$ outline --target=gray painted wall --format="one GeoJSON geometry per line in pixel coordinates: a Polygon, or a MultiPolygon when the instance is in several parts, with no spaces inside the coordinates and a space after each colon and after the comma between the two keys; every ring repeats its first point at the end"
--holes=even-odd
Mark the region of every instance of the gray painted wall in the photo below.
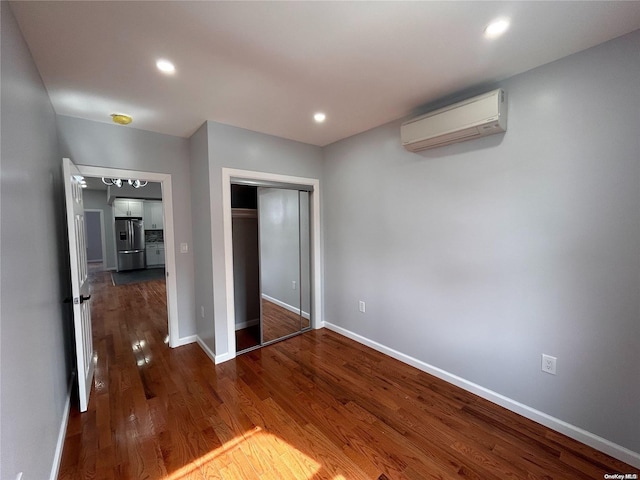
{"type": "Polygon", "coordinates": [[[509,95],[508,133],[415,154],[401,148],[397,121],[333,144],[324,150],[325,282],[326,320],[640,453],[640,367],[637,350],[640,333],[640,135],[640,35],[639,31],[499,83],[509,95]],[[558,356],[557,377],[541,373],[541,353],[558,356]],[[358,312],[358,300],[367,301],[366,315],[358,312]]]}
{"type": "Polygon", "coordinates": [[[194,299],[194,271],[192,251],[186,254],[180,253],[180,243],[192,244],[191,200],[189,146],[188,139],[125,127],[64,116],[58,116],[57,121],[61,152],[63,156],[71,158],[76,164],[127,169],[172,175],[173,205],[173,214],[175,234],[178,317],[179,337],[186,337],[196,333],[194,299]]]}
{"type": "MultiPolygon", "coordinates": [[[[215,345],[207,341],[208,346],[217,354],[228,353],[227,336],[227,313],[225,300],[226,296],[223,222],[221,170],[224,167],[322,179],[322,148],[209,121],[206,123],[208,135],[209,189],[194,189],[193,195],[202,201],[211,200],[211,223],[213,258],[213,281],[215,345]]],[[[199,296],[196,300],[197,306],[206,299],[199,296]]],[[[204,296],[210,296],[212,291],[207,291],[204,296]]]]}
{"type": "Polygon", "coordinates": [[[300,261],[299,240],[300,236],[298,191],[272,188],[258,188],[260,261],[261,293],[280,301],[296,309],[300,309],[300,261]],[[292,281],[297,282],[294,290],[292,281]]]}
{"type": "Polygon", "coordinates": [[[112,208],[107,202],[106,191],[96,190],[90,190],[88,189],[83,191],[83,200],[85,209],[98,209],[103,211],[103,215],[105,231],[105,238],[106,254],[105,269],[116,269],[116,257],[114,235],[113,215],[112,208]]]}
{"type": "Polygon", "coordinates": [[[1,267],[0,317],[1,321],[0,358],[0,479],[15,479],[18,472],[24,472],[24,479],[49,479],[66,400],[72,353],[69,307],[61,302],[67,293],[67,261],[65,220],[63,203],[61,157],[58,151],[55,113],[8,3],[3,1],[0,5],[1,29],[1,180],[0,193],[1,217],[0,254],[1,267]]]}
{"type": "Polygon", "coordinates": [[[102,229],[100,219],[100,212],[85,211],[86,240],[87,242],[87,262],[103,262],[102,253],[102,229]]]}
{"type": "Polygon", "coordinates": [[[215,334],[213,316],[214,308],[212,270],[211,218],[209,187],[208,140],[206,123],[204,123],[190,139],[191,206],[192,223],[193,227],[193,248],[194,256],[197,260],[194,266],[195,288],[194,293],[197,322],[197,332],[199,337],[213,350],[215,334]]]}

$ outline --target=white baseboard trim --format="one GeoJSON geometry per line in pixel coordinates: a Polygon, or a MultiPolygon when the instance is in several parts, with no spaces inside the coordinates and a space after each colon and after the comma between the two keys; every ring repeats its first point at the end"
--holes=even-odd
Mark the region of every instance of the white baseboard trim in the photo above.
{"type": "Polygon", "coordinates": [[[50,476],[50,480],[57,480],[61,463],[63,448],[67,429],[70,410],[71,395],[75,379],[75,374],[73,374],[69,383],[66,399],[62,414],[62,419],[60,427],[55,451],[50,476]]]}
{"type": "Polygon", "coordinates": [[[176,342],[170,347],[174,348],[189,344],[194,343],[197,341],[197,335],[192,335],[190,336],[178,338],[176,342]]]}
{"type": "Polygon", "coordinates": [[[197,343],[207,355],[216,365],[229,360],[235,358],[235,355],[231,355],[229,352],[223,353],[225,354],[216,355],[197,334],[196,337],[196,341],[197,343]]]}
{"type": "Polygon", "coordinates": [[[215,355],[215,359],[214,361],[216,365],[233,359],[235,358],[235,355],[231,355],[228,351],[226,353],[218,355],[215,355]]]}
{"type": "Polygon", "coordinates": [[[216,356],[213,352],[206,344],[197,334],[196,336],[196,342],[213,362],[216,363],[216,356]]]}
{"type": "MultiPolygon", "coordinates": [[[[293,313],[300,315],[300,309],[279,300],[270,296],[265,294],[261,294],[262,298],[283,308],[293,313]]],[[[310,313],[302,311],[303,318],[310,319],[310,313]]]]}
{"type": "Polygon", "coordinates": [[[239,330],[253,326],[258,325],[260,320],[258,318],[247,321],[236,323],[235,326],[235,331],[239,330]]]}
{"type": "Polygon", "coordinates": [[[542,412],[481,386],[417,359],[336,325],[325,321],[324,326],[330,330],[345,336],[353,340],[441,379],[534,421],[627,463],[640,469],[640,454],[571,424],[542,412]]]}

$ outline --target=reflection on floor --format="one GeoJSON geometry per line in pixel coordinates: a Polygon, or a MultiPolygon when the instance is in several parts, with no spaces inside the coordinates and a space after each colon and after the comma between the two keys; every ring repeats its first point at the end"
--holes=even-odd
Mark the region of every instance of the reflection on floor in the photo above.
{"type": "Polygon", "coordinates": [[[314,330],[215,365],[196,343],[172,349],[166,345],[167,329],[164,282],[159,280],[130,286],[111,286],[108,273],[92,273],[92,310],[97,363],[88,412],[80,414],[72,407],[63,450],[59,479],[136,480],[276,479],[281,480],[461,479],[546,478],[563,479],[602,478],[606,472],[633,472],[637,469],[436,378],[328,330],[314,330]]]}
{"type": "MultiPolygon", "coordinates": [[[[290,311],[267,300],[262,299],[262,312],[263,334],[265,343],[290,335],[308,327],[310,323],[308,319],[302,318],[296,313],[290,311]]],[[[256,325],[241,329],[236,331],[236,351],[241,351],[255,346],[260,344],[260,325],[256,325]]]]}
{"type": "Polygon", "coordinates": [[[238,330],[236,330],[236,351],[240,352],[249,348],[255,347],[255,346],[260,344],[260,328],[259,324],[255,325],[238,330]]]}
{"type": "Polygon", "coordinates": [[[301,329],[301,320],[298,313],[294,313],[279,306],[272,302],[262,299],[262,306],[263,339],[265,343],[300,331],[301,329]]]}

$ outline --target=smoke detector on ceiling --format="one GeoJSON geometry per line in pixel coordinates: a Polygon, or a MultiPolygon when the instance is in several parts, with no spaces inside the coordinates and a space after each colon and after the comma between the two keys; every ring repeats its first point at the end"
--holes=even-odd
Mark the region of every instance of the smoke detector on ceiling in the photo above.
{"type": "Polygon", "coordinates": [[[133,117],[123,114],[119,114],[113,113],[115,114],[111,114],[112,119],[114,123],[122,125],[127,125],[131,123],[133,119],[131,118],[133,117]]]}

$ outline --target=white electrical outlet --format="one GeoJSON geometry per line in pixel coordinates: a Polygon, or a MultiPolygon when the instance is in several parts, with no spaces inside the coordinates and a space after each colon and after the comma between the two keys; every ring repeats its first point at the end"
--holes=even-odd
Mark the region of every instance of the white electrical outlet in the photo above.
{"type": "Polygon", "coordinates": [[[205,313],[204,306],[201,306],[201,317],[203,318],[205,317],[205,313]]]}
{"type": "Polygon", "coordinates": [[[295,281],[292,281],[292,288],[294,291],[297,287],[297,281],[293,280],[295,281]]]}
{"type": "Polygon", "coordinates": [[[365,313],[366,309],[366,305],[364,301],[359,301],[359,310],[361,313],[365,313]]]}
{"type": "Polygon", "coordinates": [[[188,243],[181,243],[180,245],[180,249],[181,253],[188,253],[189,249],[188,248],[188,243]]]}
{"type": "Polygon", "coordinates": [[[546,354],[542,354],[542,364],[541,368],[543,372],[551,374],[556,376],[556,366],[557,358],[546,354]]]}

